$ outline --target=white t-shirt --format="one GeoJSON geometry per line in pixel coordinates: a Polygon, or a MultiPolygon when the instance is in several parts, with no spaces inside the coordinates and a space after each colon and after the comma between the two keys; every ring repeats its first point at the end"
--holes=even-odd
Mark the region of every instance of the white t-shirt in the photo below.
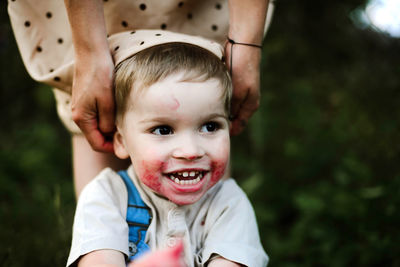
{"type": "MultiPolygon", "coordinates": [[[[144,202],[149,206],[152,211],[153,218],[147,232],[145,241],[152,250],[173,246],[178,238],[182,238],[185,249],[185,261],[188,266],[204,266],[213,254],[217,254],[229,260],[253,267],[266,266],[268,261],[268,257],[263,249],[260,240],[254,211],[247,197],[233,179],[222,180],[214,186],[198,201],[191,205],[179,206],[156,194],[138,181],[131,166],[128,171],[144,202]]],[[[116,172],[110,169],[105,169],[91,182],[84,188],[79,199],[74,220],[72,244],[67,266],[71,265],[80,257],[92,251],[102,249],[113,249],[128,255],[128,225],[126,221],[127,201],[127,190],[123,181],[116,172]]]]}

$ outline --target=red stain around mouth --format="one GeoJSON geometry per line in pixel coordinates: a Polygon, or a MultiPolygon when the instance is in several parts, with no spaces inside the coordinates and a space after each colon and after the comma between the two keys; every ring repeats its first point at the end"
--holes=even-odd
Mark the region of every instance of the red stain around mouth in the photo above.
{"type": "Polygon", "coordinates": [[[211,164],[211,172],[212,170],[211,178],[210,180],[213,184],[217,182],[224,176],[227,165],[227,161],[213,161],[211,164]]]}
{"type": "Polygon", "coordinates": [[[162,185],[161,184],[160,178],[162,174],[162,171],[165,165],[165,163],[161,161],[154,161],[150,162],[142,161],[142,166],[144,166],[143,172],[140,175],[142,176],[138,178],[149,187],[156,191],[160,190],[162,185]]]}
{"type": "Polygon", "coordinates": [[[157,176],[152,172],[150,172],[146,171],[143,175],[141,181],[145,184],[150,188],[153,190],[158,191],[161,189],[161,185],[157,176]]]}

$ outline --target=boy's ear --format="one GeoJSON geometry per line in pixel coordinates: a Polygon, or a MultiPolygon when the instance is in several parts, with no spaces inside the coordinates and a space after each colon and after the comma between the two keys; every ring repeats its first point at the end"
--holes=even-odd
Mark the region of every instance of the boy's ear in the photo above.
{"type": "Polygon", "coordinates": [[[125,147],[125,143],[124,142],[123,137],[118,129],[117,130],[114,135],[113,143],[114,147],[114,152],[117,157],[121,159],[125,159],[129,157],[129,153],[127,151],[125,147]]]}

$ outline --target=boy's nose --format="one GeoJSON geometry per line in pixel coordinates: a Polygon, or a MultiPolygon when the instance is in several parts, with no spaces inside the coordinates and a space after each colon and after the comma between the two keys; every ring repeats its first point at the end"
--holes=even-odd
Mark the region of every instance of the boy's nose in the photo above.
{"type": "Polygon", "coordinates": [[[205,151],[204,150],[197,139],[193,136],[180,136],[178,142],[179,142],[172,154],[173,157],[178,159],[193,160],[199,159],[205,155],[205,151]]]}

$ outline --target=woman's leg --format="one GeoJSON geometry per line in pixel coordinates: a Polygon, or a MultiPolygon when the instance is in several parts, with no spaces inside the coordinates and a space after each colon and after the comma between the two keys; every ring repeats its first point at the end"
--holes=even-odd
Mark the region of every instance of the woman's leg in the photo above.
{"type": "Polygon", "coordinates": [[[109,167],[117,171],[123,169],[125,169],[129,166],[130,162],[129,160],[122,160],[116,157],[115,155],[98,152],[93,150],[83,134],[72,134],[73,168],[74,182],[76,197],[78,198],[81,192],[85,185],[89,183],[100,171],[107,167],[109,167]]]}

